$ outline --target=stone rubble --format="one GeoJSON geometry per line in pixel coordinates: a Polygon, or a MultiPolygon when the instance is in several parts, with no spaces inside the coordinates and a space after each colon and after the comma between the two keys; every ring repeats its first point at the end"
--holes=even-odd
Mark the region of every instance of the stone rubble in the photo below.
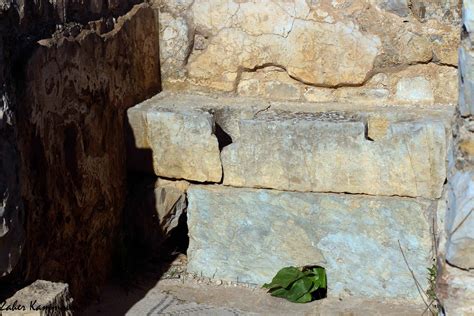
{"type": "Polygon", "coordinates": [[[70,294],[68,284],[62,283],[58,283],[42,280],[37,280],[28,286],[18,291],[11,297],[5,301],[5,305],[0,313],[3,316],[35,316],[58,315],[68,316],[73,314],[72,305],[73,300],[70,294]],[[10,306],[13,310],[7,310],[7,306],[10,306]]]}

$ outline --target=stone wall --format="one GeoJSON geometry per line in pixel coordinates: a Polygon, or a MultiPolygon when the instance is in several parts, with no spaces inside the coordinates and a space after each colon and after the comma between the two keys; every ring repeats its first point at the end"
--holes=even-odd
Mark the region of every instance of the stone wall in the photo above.
{"type": "Polygon", "coordinates": [[[82,2],[72,1],[7,1],[0,2],[0,277],[16,269],[14,276],[29,281],[40,277],[68,282],[74,295],[79,299],[87,295],[93,295],[110,270],[110,262],[117,231],[120,227],[126,185],[125,150],[123,128],[125,109],[160,91],[158,44],[158,30],[154,13],[146,6],[135,7],[128,13],[136,1],[130,0],[111,1],[95,0],[82,2]]]}
{"type": "Polygon", "coordinates": [[[19,138],[22,168],[22,193],[27,211],[26,222],[27,239],[26,244],[26,272],[28,278],[68,281],[75,298],[85,294],[85,290],[95,290],[109,273],[114,239],[118,231],[126,194],[125,185],[126,170],[125,161],[124,114],[127,108],[159,91],[158,35],[153,11],[145,5],[136,6],[127,14],[118,18],[110,31],[104,21],[92,22],[76,35],[62,36],[41,40],[25,66],[25,74],[20,101],[19,138]]]}
{"type": "Polygon", "coordinates": [[[440,269],[439,288],[439,294],[448,315],[474,315],[474,213],[474,80],[474,1],[465,0],[463,6],[463,28],[461,45],[459,51],[459,104],[455,120],[455,126],[453,132],[454,143],[450,156],[448,179],[448,208],[445,223],[446,235],[441,244],[439,265],[440,269]]]}
{"type": "MultiPolygon", "coordinates": [[[[427,268],[432,267],[434,255],[433,237],[438,209],[443,203],[442,196],[446,173],[446,153],[452,113],[446,106],[407,110],[403,108],[379,106],[370,109],[365,105],[321,104],[229,97],[163,92],[126,111],[134,138],[130,154],[142,151],[150,152],[149,161],[131,165],[137,169],[145,168],[155,175],[177,185],[184,179],[191,183],[181,190],[186,191],[189,237],[188,272],[201,276],[229,281],[262,284],[270,281],[279,269],[286,266],[319,265],[328,269],[328,295],[332,297],[350,295],[412,301],[421,299],[410,271],[403,259],[405,255],[421,286],[420,292],[428,290],[427,268]]],[[[155,192],[156,212],[159,216],[166,200],[155,192]]],[[[170,210],[171,217],[179,213],[170,210]]]]}
{"type": "Polygon", "coordinates": [[[425,1],[362,0],[314,1],[301,0],[281,1],[268,0],[258,1],[213,0],[179,1],[155,0],[153,5],[160,11],[160,48],[164,88],[231,93],[244,96],[263,96],[271,99],[317,101],[329,102],[340,101],[406,104],[454,104],[457,97],[456,69],[459,40],[459,4],[457,0],[425,1]]]}

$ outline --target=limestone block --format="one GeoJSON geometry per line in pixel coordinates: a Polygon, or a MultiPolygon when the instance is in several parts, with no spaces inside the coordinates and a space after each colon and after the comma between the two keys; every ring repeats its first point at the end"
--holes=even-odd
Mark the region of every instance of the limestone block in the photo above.
{"type": "Polygon", "coordinates": [[[192,43],[192,39],[188,24],[185,18],[181,17],[174,17],[170,13],[164,12],[159,15],[160,39],[160,52],[161,72],[164,80],[171,79],[176,79],[184,76],[184,67],[191,49],[192,43]]]}
{"type": "Polygon", "coordinates": [[[465,116],[474,114],[474,55],[473,51],[462,45],[459,50],[459,72],[460,80],[459,101],[459,109],[462,116],[465,116]]]}
{"type": "Polygon", "coordinates": [[[136,142],[134,146],[141,149],[148,148],[151,152],[153,168],[156,175],[168,178],[185,179],[206,182],[219,182],[222,177],[222,171],[218,141],[214,133],[215,124],[213,116],[206,111],[194,110],[188,110],[152,109],[148,111],[139,107],[129,109],[127,113],[131,129],[135,135],[136,142]]]}
{"type": "Polygon", "coordinates": [[[428,204],[414,199],[292,192],[215,186],[192,186],[188,189],[188,222],[190,241],[188,252],[188,271],[208,277],[243,282],[262,284],[269,281],[280,268],[291,265],[318,264],[325,267],[328,275],[329,295],[354,295],[417,300],[418,294],[414,282],[404,262],[398,245],[399,241],[422,286],[426,287],[426,269],[430,264],[431,235],[426,212],[428,204]]]}
{"type": "Polygon", "coordinates": [[[448,237],[446,253],[446,259],[451,264],[466,269],[474,269],[474,178],[474,172],[465,172],[457,171],[450,179],[449,184],[449,200],[446,224],[447,233],[448,237]]]}
{"type": "Polygon", "coordinates": [[[6,300],[5,304],[1,313],[2,316],[34,316],[57,315],[72,315],[72,311],[70,308],[73,300],[70,295],[68,284],[62,283],[54,283],[49,281],[37,280],[37,281],[17,292],[10,298],[6,300]],[[9,306],[11,310],[7,310],[9,306]]]}
{"type": "Polygon", "coordinates": [[[224,175],[223,184],[240,187],[272,188],[283,190],[326,192],[342,192],[434,198],[440,197],[443,184],[446,177],[445,159],[446,155],[446,134],[442,122],[426,120],[393,123],[386,131],[386,135],[375,141],[371,141],[365,138],[365,127],[363,122],[353,117],[330,118],[329,114],[307,113],[293,114],[269,112],[254,119],[240,120],[240,138],[223,149],[222,156],[224,175]]]}
{"type": "Polygon", "coordinates": [[[458,315],[469,316],[474,315],[474,271],[465,271],[451,266],[445,263],[438,272],[439,278],[437,284],[437,295],[440,299],[445,310],[445,315],[458,315]]]}
{"type": "Polygon", "coordinates": [[[212,37],[207,48],[191,55],[187,68],[192,82],[219,90],[232,91],[240,69],[252,69],[267,64],[273,64],[283,66],[290,76],[307,83],[332,86],[343,84],[361,84],[372,69],[380,47],[380,41],[378,37],[361,32],[350,23],[336,22],[332,24],[311,20],[297,19],[273,1],[266,0],[253,3],[249,2],[237,4],[232,1],[213,1],[200,5],[196,3],[192,7],[197,28],[216,30],[223,28],[212,37]]]}
{"type": "Polygon", "coordinates": [[[431,101],[434,99],[431,86],[429,81],[422,77],[416,77],[412,78],[404,78],[399,81],[397,85],[396,95],[398,99],[406,101],[431,101]]]}

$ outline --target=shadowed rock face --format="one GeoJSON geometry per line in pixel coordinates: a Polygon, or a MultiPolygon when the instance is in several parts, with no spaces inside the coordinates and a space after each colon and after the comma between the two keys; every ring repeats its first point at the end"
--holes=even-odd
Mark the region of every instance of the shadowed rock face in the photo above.
{"type": "Polygon", "coordinates": [[[25,257],[27,277],[33,279],[63,280],[68,282],[75,297],[80,297],[93,287],[100,285],[109,269],[113,242],[121,216],[125,194],[125,152],[123,132],[124,113],[127,108],[158,92],[160,87],[157,36],[154,13],[145,4],[134,7],[127,15],[119,18],[112,31],[102,34],[85,29],[75,37],[49,39],[40,41],[25,66],[24,79],[19,101],[19,139],[22,169],[22,192],[25,204],[27,240],[25,257]]]}
{"type": "Polygon", "coordinates": [[[23,243],[23,229],[20,219],[22,212],[20,200],[20,192],[18,180],[18,154],[16,150],[15,133],[15,125],[13,109],[12,90],[8,85],[10,78],[8,63],[11,54],[15,52],[11,49],[13,38],[6,33],[8,26],[8,19],[4,17],[0,10],[0,277],[10,273],[12,269],[15,265],[19,257],[23,243]]]}

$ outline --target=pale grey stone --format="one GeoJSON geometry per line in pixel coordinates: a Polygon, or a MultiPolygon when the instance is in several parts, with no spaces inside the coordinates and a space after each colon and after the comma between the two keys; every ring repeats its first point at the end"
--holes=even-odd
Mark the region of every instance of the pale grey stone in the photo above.
{"type": "Polygon", "coordinates": [[[465,45],[462,45],[459,50],[459,76],[460,80],[459,85],[459,110],[461,115],[465,116],[474,114],[474,55],[473,51],[469,50],[465,45]]]}
{"type": "Polygon", "coordinates": [[[433,90],[430,83],[426,78],[422,77],[415,77],[413,78],[401,78],[397,84],[396,91],[396,97],[398,100],[415,102],[418,101],[434,101],[433,90]]]}
{"type": "Polygon", "coordinates": [[[15,293],[12,297],[6,300],[4,308],[13,305],[20,306],[20,310],[10,311],[2,311],[2,316],[12,315],[19,316],[28,316],[63,315],[72,315],[71,305],[73,300],[69,292],[69,288],[68,284],[62,283],[57,283],[41,280],[37,280],[37,281],[15,293]]]}
{"type": "Polygon", "coordinates": [[[379,7],[387,11],[398,15],[404,17],[408,15],[410,11],[409,7],[408,6],[407,0],[381,0],[379,4],[378,3],[379,7]]]}
{"type": "Polygon", "coordinates": [[[155,204],[154,207],[160,224],[160,228],[164,234],[170,234],[172,230],[178,226],[179,220],[183,213],[184,213],[187,206],[185,192],[188,186],[188,184],[184,181],[167,181],[162,179],[158,179],[155,184],[154,193],[154,200],[155,204]]]}
{"type": "Polygon", "coordinates": [[[469,33],[474,33],[474,1],[472,0],[463,0],[462,18],[464,26],[469,33]]]}
{"type": "Polygon", "coordinates": [[[394,122],[388,126],[384,136],[374,142],[365,138],[365,124],[357,118],[346,120],[338,120],[330,117],[326,119],[319,114],[306,113],[298,115],[268,114],[257,118],[240,121],[240,137],[232,144],[224,148],[221,156],[224,170],[223,184],[240,187],[270,188],[295,191],[363,193],[375,195],[393,195],[432,198],[440,197],[446,174],[445,160],[446,154],[446,135],[444,126],[441,122],[428,120],[405,122],[394,122]]]}
{"type": "Polygon", "coordinates": [[[128,109],[128,120],[135,139],[133,146],[140,150],[148,149],[152,158],[153,169],[156,175],[168,178],[193,180],[203,182],[219,182],[222,177],[222,171],[218,141],[214,133],[215,124],[213,116],[209,112],[198,110],[179,110],[161,109],[143,110],[139,107],[128,109]]]}
{"type": "Polygon", "coordinates": [[[412,277],[404,261],[399,246],[399,240],[411,267],[425,289],[427,285],[426,268],[430,266],[431,237],[427,209],[430,205],[426,202],[403,198],[290,192],[256,189],[245,189],[217,186],[191,186],[188,190],[188,222],[190,241],[188,252],[188,271],[208,277],[227,280],[260,284],[268,282],[280,268],[292,265],[296,266],[318,264],[326,268],[328,276],[329,296],[349,295],[417,300],[419,296],[412,277]]]}
{"type": "Polygon", "coordinates": [[[193,32],[189,29],[186,19],[182,17],[175,17],[171,14],[166,12],[161,12],[159,16],[160,42],[160,61],[162,77],[162,80],[170,80],[180,78],[185,76],[184,68],[188,57],[192,48],[192,36],[193,32]]]}
{"type": "Polygon", "coordinates": [[[445,315],[458,315],[467,316],[474,315],[474,271],[466,271],[453,267],[448,264],[443,264],[438,274],[440,275],[437,286],[437,295],[441,302],[445,311],[445,315]]]}
{"type": "Polygon", "coordinates": [[[448,236],[446,254],[447,261],[451,264],[464,269],[474,269],[474,172],[464,172],[458,171],[449,179],[449,208],[447,213],[446,226],[448,236]]]}

